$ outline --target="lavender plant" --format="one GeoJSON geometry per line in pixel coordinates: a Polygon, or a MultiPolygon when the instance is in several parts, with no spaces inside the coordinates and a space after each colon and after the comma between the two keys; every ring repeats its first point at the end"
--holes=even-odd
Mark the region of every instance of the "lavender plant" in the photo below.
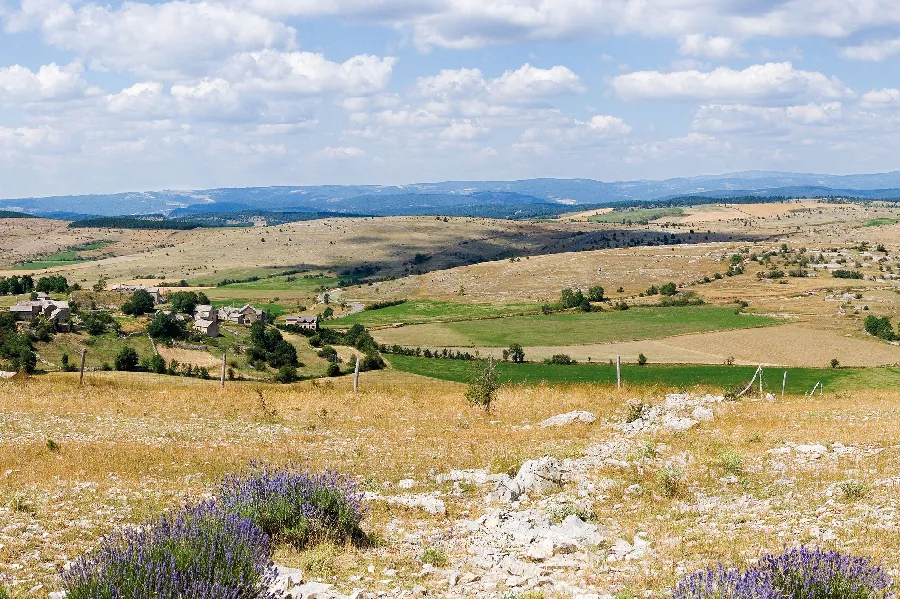
{"type": "Polygon", "coordinates": [[[249,471],[225,478],[218,492],[218,503],[227,511],[251,520],[277,542],[287,543],[299,549],[324,540],[336,542],[357,541],[365,538],[360,526],[366,512],[362,502],[363,497],[353,480],[333,472],[314,474],[291,465],[283,467],[271,467],[259,462],[252,462],[249,471]]]}
{"type": "Polygon", "coordinates": [[[104,537],[95,549],[78,559],[61,577],[68,599],[220,599],[273,599],[269,589],[275,575],[269,538],[261,528],[246,518],[223,511],[213,503],[207,502],[170,512],[143,526],[126,529],[104,537]]]}
{"type": "Polygon", "coordinates": [[[892,582],[881,567],[867,558],[846,555],[838,552],[800,546],[786,551],[778,555],[764,555],[755,567],[772,579],[773,586],[787,599],[883,599],[892,595],[892,582]]]}
{"type": "Polygon", "coordinates": [[[893,597],[892,582],[882,568],[867,558],[850,556],[838,552],[800,546],[777,555],[765,554],[756,565],[742,572],[736,568],[728,568],[722,565],[686,575],[677,585],[672,599],[888,599],[893,597]]]}

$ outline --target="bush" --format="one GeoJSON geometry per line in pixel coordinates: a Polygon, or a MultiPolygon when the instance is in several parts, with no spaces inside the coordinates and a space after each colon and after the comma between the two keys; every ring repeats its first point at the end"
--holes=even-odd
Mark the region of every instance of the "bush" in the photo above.
{"type": "Polygon", "coordinates": [[[264,530],[250,520],[234,513],[228,513],[209,502],[173,511],[143,526],[126,529],[103,538],[97,548],[75,561],[71,568],[62,573],[62,580],[67,599],[92,599],[104,597],[128,597],[134,599],[173,599],[183,597],[195,599],[216,599],[224,597],[267,597],[270,584],[274,581],[275,573],[270,542],[264,530]]]}
{"type": "Polygon", "coordinates": [[[152,338],[165,340],[184,339],[187,335],[187,331],[185,323],[179,320],[172,314],[167,314],[163,312],[158,312],[148,326],[147,332],[152,338]]]}
{"type": "Polygon", "coordinates": [[[217,493],[218,500],[224,510],[239,517],[248,519],[258,526],[276,542],[288,544],[299,550],[321,542],[341,543],[362,540],[365,536],[360,526],[366,512],[362,504],[363,495],[351,479],[332,472],[316,474],[298,468],[293,465],[277,468],[254,461],[247,472],[225,478],[217,493]]]}
{"type": "Polygon", "coordinates": [[[340,366],[336,363],[330,363],[326,371],[326,376],[331,377],[336,377],[341,375],[341,371],[340,366]]]}
{"type": "Polygon", "coordinates": [[[133,347],[126,346],[120,350],[115,359],[115,369],[119,371],[135,371],[139,363],[139,357],[137,352],[133,347]]]}
{"type": "Polygon", "coordinates": [[[854,270],[849,270],[840,269],[832,271],[832,276],[836,278],[849,279],[861,279],[863,278],[862,274],[858,271],[854,270]]]}
{"type": "Polygon", "coordinates": [[[592,302],[600,302],[604,300],[605,291],[602,286],[591,286],[588,291],[588,299],[592,302]]]}
{"type": "Polygon", "coordinates": [[[639,366],[643,366],[647,364],[648,360],[646,356],[642,353],[640,353],[638,357],[638,358],[637,362],[639,366]]]}
{"type": "Polygon", "coordinates": [[[102,334],[109,330],[118,330],[118,324],[108,312],[104,311],[99,311],[95,312],[84,312],[79,315],[82,324],[88,334],[94,336],[102,334]]]}
{"type": "Polygon", "coordinates": [[[489,413],[491,404],[495,398],[500,386],[496,372],[492,361],[487,361],[483,368],[477,369],[474,377],[470,382],[465,394],[467,400],[470,404],[483,407],[489,413]]]}
{"type": "Polygon", "coordinates": [[[659,472],[657,479],[663,494],[667,497],[675,497],[680,493],[683,473],[671,467],[667,467],[659,472]]]}
{"type": "Polygon", "coordinates": [[[286,365],[282,365],[274,376],[274,380],[279,383],[286,384],[292,383],[298,380],[297,370],[294,366],[286,365]]]}
{"type": "Polygon", "coordinates": [[[506,352],[504,352],[510,361],[514,363],[524,363],[525,359],[525,353],[522,345],[516,343],[511,344],[506,352]]]}
{"type": "Polygon", "coordinates": [[[572,365],[576,364],[576,361],[566,354],[554,354],[553,356],[544,360],[544,364],[559,365],[572,365]]]}
{"type": "Polygon", "coordinates": [[[864,327],[866,332],[873,336],[889,341],[894,341],[897,337],[894,333],[892,325],[888,317],[877,317],[870,314],[864,319],[864,327]]]}
{"type": "Polygon", "coordinates": [[[843,496],[843,499],[847,501],[854,501],[861,498],[868,492],[868,488],[865,484],[858,481],[846,481],[839,486],[843,496]]]}
{"type": "Polygon", "coordinates": [[[161,356],[156,353],[150,360],[148,365],[150,371],[159,374],[166,374],[167,370],[166,360],[161,356]]]}
{"type": "Polygon", "coordinates": [[[684,576],[675,587],[672,599],[713,599],[728,598],[732,599],[797,598],[820,599],[884,599],[891,596],[892,582],[882,568],[866,558],[850,556],[839,552],[802,547],[789,549],[780,555],[766,554],[753,566],[742,572],[736,568],[729,568],[719,563],[716,568],[709,568],[684,576]]]}
{"type": "Polygon", "coordinates": [[[743,466],[744,458],[742,454],[733,450],[728,450],[720,453],[720,465],[725,474],[730,475],[740,475],[743,471],[743,466]]]}
{"type": "Polygon", "coordinates": [[[437,568],[442,568],[448,564],[449,560],[444,550],[438,547],[430,546],[425,548],[422,553],[421,560],[422,563],[431,565],[437,568]]]}
{"type": "Polygon", "coordinates": [[[667,296],[673,296],[678,292],[675,283],[669,282],[659,288],[659,294],[667,296]]]}

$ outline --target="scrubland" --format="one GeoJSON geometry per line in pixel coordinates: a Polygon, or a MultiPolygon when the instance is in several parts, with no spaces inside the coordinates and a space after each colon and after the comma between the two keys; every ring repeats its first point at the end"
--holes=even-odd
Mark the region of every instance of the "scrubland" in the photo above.
{"type": "MultiPolygon", "coordinates": [[[[534,563],[545,575],[603,593],[665,594],[679,574],[721,559],[740,564],[764,551],[805,541],[874,556],[897,570],[900,523],[897,505],[900,391],[843,391],[810,398],[791,396],[772,402],[746,398],[714,404],[715,417],[681,433],[650,426],[631,430],[624,426],[637,400],[649,406],[663,404],[666,387],[616,389],[604,385],[504,386],[490,414],[465,404],[464,386],[393,372],[363,373],[361,392],[353,393],[348,379],[281,386],[230,383],[223,391],[216,382],[91,372],[81,388],[75,375],[62,374],[0,383],[0,573],[16,591],[39,597],[59,587],[56,571],[113,527],[142,520],[188,497],[201,498],[222,474],[239,470],[252,459],[303,464],[315,470],[329,468],[357,477],[362,488],[387,498],[426,494],[445,502],[446,514],[432,514],[373,498],[364,527],[379,542],[369,549],[325,546],[302,552],[280,549],[275,561],[299,567],[347,592],[353,587],[393,592],[421,584],[436,596],[500,595],[510,574],[478,567],[473,559],[480,550],[454,522],[474,522],[493,508],[484,502],[491,486],[441,482],[435,477],[455,469],[486,468],[489,473],[515,472],[525,460],[549,455],[565,461],[597,456],[580,480],[547,497],[533,496],[501,509],[514,514],[540,506],[574,507],[600,530],[604,542],[569,555],[559,568],[534,563]],[[554,428],[535,427],[545,417],[583,409],[598,415],[597,423],[554,428]],[[650,543],[646,551],[626,560],[616,558],[615,544],[639,534],[650,543]],[[441,552],[447,563],[423,573],[422,555],[426,548],[441,552]],[[663,472],[678,471],[677,483],[670,489],[663,472]],[[467,581],[448,586],[448,571],[467,581]],[[590,482],[594,493],[574,493],[590,482]]],[[[571,595],[551,582],[535,586],[548,597],[571,595]]]]}

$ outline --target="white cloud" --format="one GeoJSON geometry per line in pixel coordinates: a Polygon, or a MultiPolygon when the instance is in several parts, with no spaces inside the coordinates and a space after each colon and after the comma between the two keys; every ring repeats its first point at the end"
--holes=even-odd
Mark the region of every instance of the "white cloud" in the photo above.
{"type": "Polygon", "coordinates": [[[367,55],[354,56],[341,64],[327,60],[323,54],[307,52],[284,52],[268,49],[260,51],[241,53],[233,57],[223,69],[223,74],[239,88],[246,91],[301,95],[317,95],[327,93],[349,96],[361,96],[381,92],[389,84],[396,58],[367,55]]]}
{"type": "Polygon", "coordinates": [[[154,114],[161,114],[166,112],[163,105],[167,102],[163,85],[157,82],[148,81],[137,83],[123,90],[117,94],[106,95],[107,109],[113,113],[128,113],[143,116],[148,116],[154,114]]]}
{"type": "Polygon", "coordinates": [[[490,133],[490,129],[483,126],[479,123],[468,120],[462,121],[454,121],[439,134],[441,139],[448,142],[453,142],[470,141],[486,137],[490,133]]]}
{"type": "Polygon", "coordinates": [[[709,133],[745,133],[759,136],[782,135],[787,134],[799,128],[830,125],[840,122],[843,118],[843,106],[838,102],[820,104],[813,103],[783,107],[765,107],[742,105],[707,105],[700,108],[694,120],[693,126],[694,130],[709,133]]]}
{"type": "Polygon", "coordinates": [[[0,127],[0,149],[8,153],[13,153],[25,151],[40,151],[54,148],[60,146],[65,140],[65,136],[60,131],[48,126],[24,127],[14,128],[0,127]]]}
{"type": "Polygon", "coordinates": [[[737,100],[749,103],[778,104],[804,98],[820,98],[835,99],[849,96],[853,93],[836,78],[830,78],[818,72],[795,70],[791,63],[767,63],[760,65],[754,65],[740,71],[723,67],[707,72],[692,70],[667,73],[656,71],[641,71],[618,76],[612,80],[612,86],[621,97],[631,99],[678,100],[723,101],[737,100]]]}
{"type": "Polygon", "coordinates": [[[710,135],[694,132],[682,137],[674,137],[664,141],[631,145],[632,159],[659,159],[666,160],[689,154],[697,156],[712,153],[727,151],[731,148],[729,142],[723,142],[710,135]]]}
{"type": "Polygon", "coordinates": [[[340,159],[359,158],[365,156],[365,151],[360,148],[352,146],[346,147],[329,147],[324,148],[318,152],[318,156],[328,159],[340,159]]]}
{"type": "Polygon", "coordinates": [[[863,105],[875,107],[879,106],[894,105],[900,105],[900,89],[889,88],[878,90],[872,90],[862,95],[861,102],[863,105]]]}
{"type": "Polygon", "coordinates": [[[40,29],[46,42],[55,46],[76,52],[92,61],[95,66],[159,77],[179,77],[185,74],[203,74],[208,68],[209,64],[237,51],[263,47],[293,48],[295,33],[294,29],[254,13],[213,2],[188,2],[179,0],[154,4],[127,1],[117,8],[93,3],[80,4],[54,0],[22,0],[21,9],[7,18],[7,30],[15,32],[36,27],[40,29]]]}
{"type": "Polygon", "coordinates": [[[561,95],[581,93],[585,91],[578,75],[565,66],[557,65],[547,69],[538,68],[527,63],[515,71],[507,71],[499,77],[487,81],[479,69],[442,70],[438,75],[420,78],[415,86],[418,94],[424,97],[484,97],[494,102],[507,103],[518,103],[539,102],[561,95]]]}
{"type": "Polygon", "coordinates": [[[692,34],[683,37],[679,46],[679,53],[683,55],[700,58],[717,59],[721,59],[738,56],[743,56],[745,53],[740,43],[731,38],[722,36],[709,36],[701,34],[692,34]]]}
{"type": "Polygon", "coordinates": [[[83,90],[85,83],[82,78],[83,66],[78,62],[73,62],[67,66],[61,67],[54,63],[41,66],[36,73],[25,67],[18,65],[0,68],[0,101],[11,102],[30,102],[55,99],[70,96],[79,91],[83,90]]]}
{"type": "Polygon", "coordinates": [[[543,153],[552,148],[564,151],[569,151],[600,144],[606,144],[612,141],[620,140],[630,133],[631,127],[618,117],[603,115],[597,115],[587,122],[572,120],[556,126],[538,126],[529,128],[522,133],[518,143],[513,146],[517,149],[523,149],[543,153]]]}
{"type": "Polygon", "coordinates": [[[870,41],[859,45],[844,47],[839,54],[845,58],[862,61],[881,62],[900,53],[900,38],[896,39],[880,40],[870,41]]]}

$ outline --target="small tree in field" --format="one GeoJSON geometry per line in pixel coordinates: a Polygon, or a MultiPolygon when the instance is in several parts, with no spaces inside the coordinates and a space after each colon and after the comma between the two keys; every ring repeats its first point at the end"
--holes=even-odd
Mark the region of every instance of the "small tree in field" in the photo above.
{"type": "Polygon", "coordinates": [[[521,344],[514,343],[509,346],[509,349],[505,352],[508,356],[509,360],[515,363],[523,363],[525,360],[525,353],[521,344]]]}
{"type": "Polygon", "coordinates": [[[638,357],[638,365],[643,366],[647,364],[647,357],[642,353],[640,353],[638,357]]]}
{"type": "Polygon", "coordinates": [[[486,412],[490,412],[490,407],[500,386],[493,362],[490,359],[483,368],[479,369],[466,390],[466,399],[470,404],[480,406],[484,408],[486,412]]]}

